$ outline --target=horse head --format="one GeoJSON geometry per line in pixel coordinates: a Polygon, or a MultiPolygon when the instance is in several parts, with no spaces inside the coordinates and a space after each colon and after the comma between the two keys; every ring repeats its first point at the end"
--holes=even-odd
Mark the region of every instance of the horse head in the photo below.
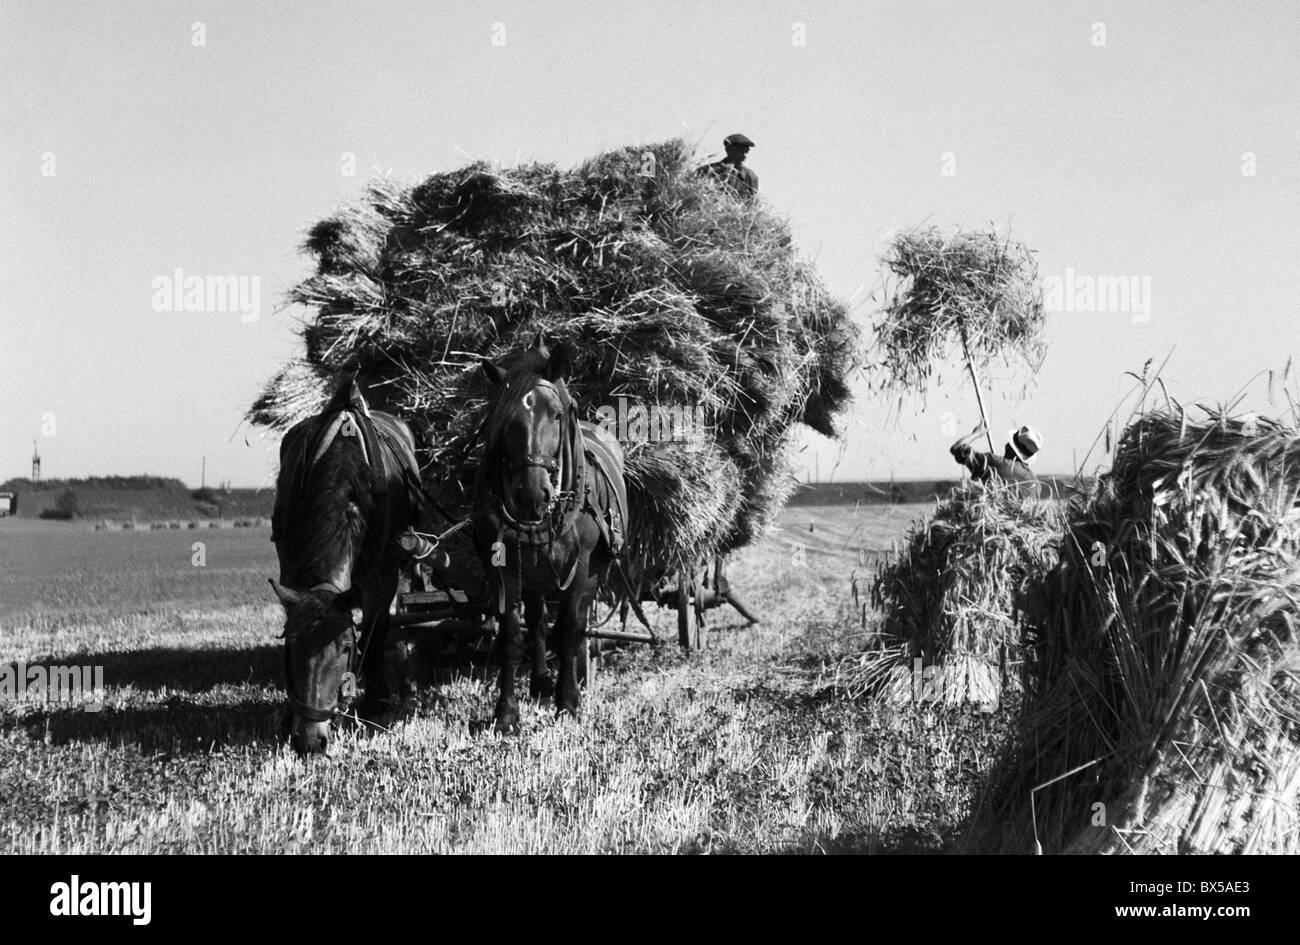
{"type": "Polygon", "coordinates": [[[349,700],[355,693],[355,678],[352,667],[357,645],[355,628],[358,618],[359,595],[354,588],[341,589],[331,584],[315,586],[308,590],[297,590],[269,580],[285,612],[284,628],[286,685],[293,717],[291,736],[294,748],[300,754],[323,752],[327,748],[331,722],[342,701],[349,700]]]}
{"type": "Polygon", "coordinates": [[[354,572],[369,546],[375,546],[382,499],[376,495],[377,477],[368,448],[362,427],[372,422],[369,409],[354,380],[341,385],[323,413],[296,426],[287,434],[281,448],[281,468],[277,486],[276,546],[280,562],[280,579],[270,581],[286,615],[284,628],[286,687],[293,718],[292,745],[301,754],[325,750],[332,718],[355,692],[356,612],[361,603],[360,590],[354,586],[354,572]]]}
{"type": "Polygon", "coordinates": [[[520,363],[509,372],[485,359],[481,367],[498,392],[488,420],[484,472],[488,478],[489,490],[499,496],[505,515],[522,525],[535,525],[544,521],[554,508],[565,479],[565,464],[574,462],[567,444],[576,423],[576,413],[565,384],[573,366],[567,347],[560,343],[549,349],[540,333],[520,363]]]}

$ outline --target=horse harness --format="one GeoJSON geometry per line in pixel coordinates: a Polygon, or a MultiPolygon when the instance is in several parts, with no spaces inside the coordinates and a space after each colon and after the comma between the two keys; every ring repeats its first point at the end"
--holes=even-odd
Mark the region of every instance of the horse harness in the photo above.
{"type": "MultiPolygon", "coordinates": [[[[519,461],[502,461],[502,476],[510,476],[529,468],[540,468],[556,479],[557,490],[548,514],[538,523],[519,522],[508,510],[502,490],[488,487],[489,501],[483,511],[495,525],[498,543],[509,541],[516,543],[517,580],[522,589],[523,548],[533,549],[535,563],[544,548],[558,591],[567,590],[576,573],[580,555],[575,553],[573,563],[563,579],[555,572],[550,553],[551,547],[575,528],[579,515],[588,512],[596,522],[602,538],[614,556],[622,550],[627,511],[625,492],[610,471],[618,464],[610,450],[595,437],[585,438],[576,405],[549,380],[538,378],[532,387],[551,390],[564,405],[565,428],[557,455],[527,454],[519,461]],[[588,472],[589,465],[605,479],[610,499],[603,516],[593,496],[594,482],[588,472]]],[[[505,613],[505,584],[501,581],[498,593],[498,613],[505,613]]]]}
{"type": "MultiPolygon", "coordinates": [[[[377,530],[380,537],[389,533],[388,480],[394,460],[386,455],[391,452],[413,505],[418,505],[419,497],[411,483],[412,478],[418,486],[417,462],[408,444],[376,423],[364,399],[358,395],[350,398],[347,406],[338,409],[328,423],[318,428],[317,435],[310,440],[295,483],[295,490],[300,496],[305,490],[311,470],[339,436],[356,439],[366,464],[373,472],[381,525],[377,530]]],[[[357,670],[366,655],[358,646],[358,630],[355,621],[349,621],[350,640],[348,666],[340,681],[340,699],[349,700],[356,695],[357,670]]],[[[329,721],[337,710],[325,711],[314,708],[302,701],[294,690],[287,645],[285,651],[286,685],[290,706],[294,714],[313,722],[329,721]]],[[[347,593],[331,581],[323,581],[312,586],[308,592],[329,591],[338,596],[347,593]]],[[[278,537],[273,531],[272,541],[278,537]]]]}

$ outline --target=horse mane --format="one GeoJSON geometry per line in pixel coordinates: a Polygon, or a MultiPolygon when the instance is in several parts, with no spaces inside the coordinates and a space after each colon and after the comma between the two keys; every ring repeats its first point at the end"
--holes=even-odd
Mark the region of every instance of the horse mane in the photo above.
{"type": "Polygon", "coordinates": [[[320,459],[309,468],[317,442],[340,409],[353,409],[359,412],[364,401],[354,382],[345,382],[339,387],[322,414],[305,422],[292,463],[282,464],[278,487],[293,496],[287,504],[283,537],[294,572],[288,580],[299,582],[325,580],[331,575],[340,561],[346,558],[356,563],[375,504],[372,486],[373,472],[354,438],[336,436],[320,459]]]}
{"type": "Polygon", "coordinates": [[[355,373],[341,382],[328,402],[321,412],[321,417],[330,417],[339,410],[353,408],[360,410],[367,405],[358,385],[355,373]]]}

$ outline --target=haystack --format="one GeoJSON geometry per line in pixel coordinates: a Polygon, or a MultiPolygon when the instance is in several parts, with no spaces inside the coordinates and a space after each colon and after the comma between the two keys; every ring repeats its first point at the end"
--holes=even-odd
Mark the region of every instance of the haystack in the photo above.
{"type": "Polygon", "coordinates": [[[707,429],[703,444],[652,438],[624,443],[633,513],[632,549],[647,560],[672,563],[741,546],[759,533],[791,487],[782,455],[798,421],[833,436],[833,418],[849,401],[849,376],[856,364],[858,333],[844,306],[830,296],[810,264],[795,252],[787,223],[758,202],[739,201],[709,176],[697,175],[690,149],[681,141],[611,151],[569,171],[538,163],[504,170],[481,163],[431,177],[414,188],[376,181],[362,205],[346,208],[311,228],[305,247],[318,259],[317,273],[294,288],[289,298],[313,311],[302,326],[303,356],[274,377],[248,413],[252,422],[282,428],[319,409],[335,379],[355,371],[374,404],[409,419],[421,442],[426,481],[453,517],[467,512],[482,444],[476,438],[490,392],[477,366],[484,356],[508,367],[538,332],[567,343],[577,357],[571,387],[587,420],[624,398],[635,406],[702,410],[707,429]]]}
{"type": "Polygon", "coordinates": [[[1121,437],[1113,469],[1070,512],[1059,564],[1044,583],[1043,635],[1017,746],[999,763],[980,800],[965,840],[971,850],[1031,852],[1037,840],[1047,852],[1300,853],[1300,539],[1300,433],[1276,421],[1230,418],[1214,410],[1195,421],[1180,409],[1162,409],[1142,415],[1121,437]]]}
{"type": "Polygon", "coordinates": [[[1061,515],[1054,503],[1025,498],[1012,487],[971,483],[959,488],[939,502],[930,521],[913,524],[900,551],[887,558],[876,574],[871,598],[884,617],[869,651],[848,667],[849,685],[856,692],[904,701],[995,704],[1006,694],[1021,691],[1029,653],[1028,597],[1040,575],[1055,565],[1061,515]]]}

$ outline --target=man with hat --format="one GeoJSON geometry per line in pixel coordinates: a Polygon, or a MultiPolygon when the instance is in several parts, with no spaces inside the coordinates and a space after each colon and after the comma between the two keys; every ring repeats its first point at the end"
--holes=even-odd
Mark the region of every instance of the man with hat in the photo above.
{"type": "Polygon", "coordinates": [[[982,482],[999,481],[1014,485],[1026,495],[1034,497],[1042,497],[1042,486],[1030,468],[1030,464],[1042,445],[1042,435],[1035,429],[1027,425],[1008,433],[1008,440],[1002,457],[986,452],[975,453],[971,445],[973,441],[985,434],[987,427],[982,423],[967,436],[954,443],[950,449],[955,460],[966,467],[974,480],[982,482]]]}
{"type": "Polygon", "coordinates": [[[754,171],[744,165],[749,150],[756,145],[746,135],[737,133],[727,136],[723,142],[727,158],[700,168],[700,174],[710,173],[741,198],[751,199],[756,196],[758,189],[758,178],[754,171]]]}

